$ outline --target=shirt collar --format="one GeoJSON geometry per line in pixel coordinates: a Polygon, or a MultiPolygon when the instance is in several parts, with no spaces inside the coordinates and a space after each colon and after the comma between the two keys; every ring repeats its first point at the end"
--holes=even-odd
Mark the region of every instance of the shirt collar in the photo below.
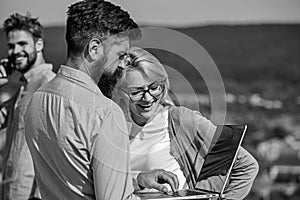
{"type": "Polygon", "coordinates": [[[99,91],[101,94],[101,92],[94,80],[87,74],[81,71],[68,66],[62,65],[61,65],[59,70],[57,73],[58,75],[66,77],[69,79],[72,79],[80,83],[85,85],[88,88],[93,90],[94,91],[99,91]]]}
{"type": "Polygon", "coordinates": [[[28,83],[29,82],[30,82],[31,79],[39,73],[45,70],[51,70],[53,69],[53,65],[48,63],[44,63],[40,65],[39,65],[36,67],[31,69],[23,75],[28,83]]]}

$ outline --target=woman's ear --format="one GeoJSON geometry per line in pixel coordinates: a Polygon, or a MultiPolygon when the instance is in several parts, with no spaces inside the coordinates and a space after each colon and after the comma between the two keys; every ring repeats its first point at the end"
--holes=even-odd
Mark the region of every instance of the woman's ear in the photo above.
{"type": "Polygon", "coordinates": [[[41,52],[43,50],[44,46],[44,40],[41,38],[39,38],[35,43],[35,47],[37,52],[41,52]]]}
{"type": "Polygon", "coordinates": [[[87,51],[88,50],[89,57],[93,60],[97,60],[99,57],[103,55],[104,51],[103,45],[101,41],[99,39],[95,38],[91,39],[89,43],[88,47],[87,51]]]}

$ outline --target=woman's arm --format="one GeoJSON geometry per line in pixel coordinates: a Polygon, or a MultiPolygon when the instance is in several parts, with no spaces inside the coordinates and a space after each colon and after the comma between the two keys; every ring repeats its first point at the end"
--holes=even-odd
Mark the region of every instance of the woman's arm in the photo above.
{"type": "Polygon", "coordinates": [[[238,156],[231,173],[229,180],[229,182],[226,188],[224,193],[226,198],[229,199],[241,199],[245,198],[250,191],[255,178],[259,170],[259,166],[257,162],[253,156],[246,150],[242,147],[241,147],[238,153],[238,156]]]}
{"type": "MultiPolygon", "coordinates": [[[[258,164],[254,157],[246,150],[242,146],[239,150],[237,158],[235,162],[232,170],[226,187],[224,192],[226,199],[242,199],[246,197],[250,191],[253,184],[255,178],[258,172],[259,168],[258,164]]],[[[206,153],[210,147],[212,139],[211,134],[209,138],[207,133],[214,134],[212,131],[206,131],[209,130],[207,127],[211,127],[212,123],[204,117],[195,112],[194,118],[197,122],[197,128],[198,136],[203,142],[204,148],[206,153]]],[[[221,172],[217,174],[219,174],[197,183],[196,187],[201,186],[206,189],[219,192],[222,187],[227,175],[221,172]]],[[[200,152],[201,154],[201,147],[200,152]]]]}
{"type": "MultiPolygon", "coordinates": [[[[224,193],[226,200],[239,200],[243,199],[247,196],[250,191],[255,178],[258,172],[259,167],[257,162],[250,153],[245,150],[245,149],[241,147],[238,153],[238,156],[236,161],[231,172],[227,185],[226,185],[224,193]]],[[[224,174],[215,175],[196,183],[196,188],[199,188],[217,192],[220,192],[223,186],[226,176],[225,172],[224,174]]]]}

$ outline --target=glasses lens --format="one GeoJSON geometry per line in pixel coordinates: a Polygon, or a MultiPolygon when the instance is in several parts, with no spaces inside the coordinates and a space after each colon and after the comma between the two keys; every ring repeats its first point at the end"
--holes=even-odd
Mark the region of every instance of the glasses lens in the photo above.
{"type": "Polygon", "coordinates": [[[162,92],[162,85],[154,85],[150,87],[149,86],[149,90],[148,88],[150,94],[155,97],[158,97],[162,92]]]}
{"type": "Polygon", "coordinates": [[[133,101],[137,101],[141,99],[142,99],[142,98],[144,94],[144,90],[140,90],[135,92],[130,93],[130,97],[133,101]]]}
{"type": "Polygon", "coordinates": [[[163,93],[164,89],[164,85],[160,83],[156,83],[151,85],[150,85],[147,90],[140,90],[130,93],[130,96],[131,100],[136,101],[141,100],[146,93],[147,91],[152,97],[156,98],[160,98],[158,97],[163,93]]]}

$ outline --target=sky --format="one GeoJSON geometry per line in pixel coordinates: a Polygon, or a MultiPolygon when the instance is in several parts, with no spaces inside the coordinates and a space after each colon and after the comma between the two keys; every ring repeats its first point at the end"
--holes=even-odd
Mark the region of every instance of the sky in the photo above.
{"type": "MultiPolygon", "coordinates": [[[[174,26],[174,27],[203,25],[212,24],[237,24],[270,23],[300,23],[300,0],[110,0],[119,5],[130,13],[135,20],[140,24],[147,25],[174,26]]],[[[28,11],[32,13],[33,16],[38,17],[45,26],[64,25],[65,23],[67,6],[78,0],[0,0],[0,24],[4,21],[6,17],[15,12],[19,12],[24,13],[28,11]]]]}

